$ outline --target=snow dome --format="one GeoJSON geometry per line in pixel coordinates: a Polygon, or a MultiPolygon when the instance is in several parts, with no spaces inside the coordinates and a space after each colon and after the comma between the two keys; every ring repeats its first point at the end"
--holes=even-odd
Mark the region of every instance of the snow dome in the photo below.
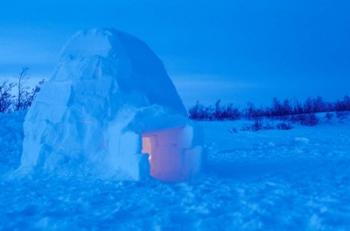
{"type": "Polygon", "coordinates": [[[93,29],[79,32],[71,38],[63,50],[59,64],[50,79],[45,83],[26,116],[24,126],[23,152],[19,172],[30,173],[38,171],[67,175],[89,175],[122,179],[138,180],[149,175],[161,180],[172,181],[185,180],[197,173],[200,166],[201,149],[196,131],[189,121],[183,104],[161,61],[146,44],[131,35],[112,29],[93,29]]]}

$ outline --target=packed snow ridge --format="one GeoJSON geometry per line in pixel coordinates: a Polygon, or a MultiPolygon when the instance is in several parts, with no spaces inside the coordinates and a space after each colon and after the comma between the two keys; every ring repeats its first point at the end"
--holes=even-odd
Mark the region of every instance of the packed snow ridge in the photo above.
{"type": "Polygon", "coordinates": [[[21,165],[18,172],[23,173],[30,173],[41,171],[66,175],[96,175],[106,177],[115,177],[119,179],[140,179],[143,175],[143,171],[147,171],[147,159],[141,154],[142,144],[142,134],[167,129],[177,128],[178,140],[185,139],[181,144],[187,151],[195,147],[198,152],[196,133],[187,118],[187,114],[182,102],[160,59],[156,56],[146,44],[131,35],[112,29],[93,29],[79,32],[71,38],[63,50],[62,56],[59,64],[51,77],[42,89],[26,116],[24,124],[24,137],[21,165]]]}

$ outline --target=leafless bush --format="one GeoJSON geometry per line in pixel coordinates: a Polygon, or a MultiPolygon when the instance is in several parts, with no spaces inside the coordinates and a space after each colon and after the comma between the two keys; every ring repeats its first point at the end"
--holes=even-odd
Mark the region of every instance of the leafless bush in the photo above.
{"type": "Polygon", "coordinates": [[[32,88],[24,85],[24,80],[27,78],[28,68],[23,68],[19,74],[16,83],[11,83],[5,80],[0,86],[0,112],[3,113],[15,111],[25,110],[29,108],[37,94],[40,90],[40,86],[45,82],[42,80],[35,86],[32,88]]]}

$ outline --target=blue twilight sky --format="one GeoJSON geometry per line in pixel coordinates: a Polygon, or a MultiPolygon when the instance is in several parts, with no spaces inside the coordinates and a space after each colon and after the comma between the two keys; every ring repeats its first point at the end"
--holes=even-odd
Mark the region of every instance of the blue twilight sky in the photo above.
{"type": "Polygon", "coordinates": [[[350,0],[218,0],[214,1],[164,0],[38,0],[12,0],[1,2],[0,13],[0,78],[8,78],[15,75],[23,65],[30,67],[32,77],[48,76],[56,63],[61,48],[70,35],[81,28],[100,27],[115,27],[135,35],[145,41],[160,56],[180,93],[184,99],[187,106],[193,104],[197,99],[205,103],[210,103],[219,98],[239,104],[251,101],[261,104],[269,103],[273,96],[296,98],[320,95],[328,99],[334,99],[350,93],[350,0]]]}

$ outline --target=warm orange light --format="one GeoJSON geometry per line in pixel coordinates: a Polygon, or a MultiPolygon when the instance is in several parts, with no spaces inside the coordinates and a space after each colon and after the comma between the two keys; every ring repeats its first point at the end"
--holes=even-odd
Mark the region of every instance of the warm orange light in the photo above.
{"type": "Polygon", "coordinates": [[[142,153],[146,153],[150,155],[151,155],[152,150],[151,137],[147,137],[143,136],[142,139],[142,153]]]}
{"type": "Polygon", "coordinates": [[[186,130],[185,126],[180,128],[174,128],[151,132],[146,133],[142,135],[142,153],[149,153],[150,175],[153,177],[160,180],[171,181],[181,181],[189,178],[193,172],[197,172],[197,161],[199,164],[200,151],[192,149],[191,145],[192,141],[191,130],[186,130]]]}

